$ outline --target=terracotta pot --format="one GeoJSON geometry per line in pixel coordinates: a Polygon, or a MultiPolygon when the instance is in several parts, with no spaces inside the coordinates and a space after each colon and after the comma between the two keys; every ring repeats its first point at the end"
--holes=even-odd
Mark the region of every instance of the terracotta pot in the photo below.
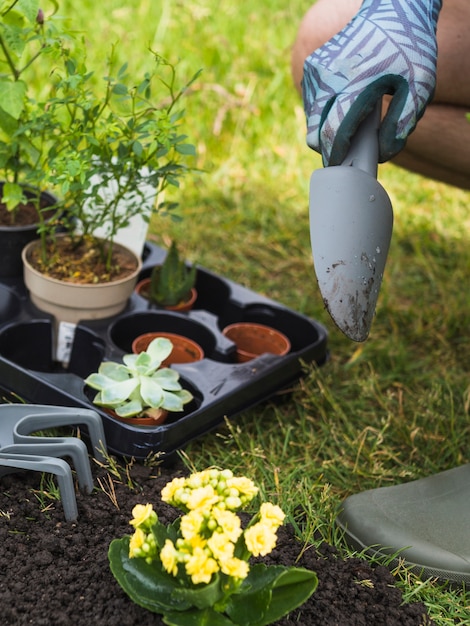
{"type": "MultiPolygon", "coordinates": [[[[197,290],[194,288],[192,288],[190,297],[186,300],[181,302],[176,305],[168,306],[162,306],[161,308],[171,311],[184,312],[191,310],[194,304],[197,299],[197,290]]],[[[142,297],[150,301],[149,295],[150,283],[150,278],[145,278],[138,282],[135,289],[136,293],[142,297]]]]}
{"type": "Polygon", "coordinates": [[[163,424],[166,420],[168,416],[168,411],[161,409],[152,409],[155,413],[154,415],[137,417],[133,417],[125,418],[118,415],[113,410],[108,408],[103,408],[109,415],[121,422],[131,424],[129,425],[150,426],[158,426],[163,424]]]}
{"type": "Polygon", "coordinates": [[[265,353],[270,353],[282,356],[288,353],[291,347],[289,339],[282,333],[276,329],[265,325],[248,322],[240,322],[229,325],[223,329],[223,334],[236,344],[236,357],[238,362],[244,362],[249,361],[265,353]]]}
{"type": "MultiPolygon", "coordinates": [[[[39,240],[35,240],[23,248],[22,255],[24,274],[24,282],[30,293],[30,299],[38,308],[54,316],[58,322],[64,322],[77,323],[81,320],[100,319],[116,315],[124,309],[130,296],[132,295],[142,264],[140,259],[136,257],[136,268],[133,273],[125,278],[107,283],[85,284],[78,284],[59,280],[45,275],[34,268],[29,262],[31,251],[40,244],[39,240]]],[[[125,248],[119,244],[113,244],[118,247],[125,248]]]]}
{"type": "Polygon", "coordinates": [[[155,331],[143,334],[135,338],[132,344],[132,351],[137,354],[146,350],[151,341],[158,337],[164,337],[170,340],[173,344],[173,350],[166,360],[162,362],[162,366],[166,367],[172,364],[190,363],[204,359],[204,352],[201,346],[194,341],[184,336],[172,333],[162,332],[155,331]]]}

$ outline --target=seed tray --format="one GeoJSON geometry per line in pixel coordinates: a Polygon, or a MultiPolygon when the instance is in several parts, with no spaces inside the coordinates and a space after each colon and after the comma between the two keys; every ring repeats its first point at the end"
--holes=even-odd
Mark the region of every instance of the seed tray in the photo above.
{"type": "MultiPolygon", "coordinates": [[[[3,389],[30,403],[93,408],[102,416],[109,451],[120,456],[144,459],[150,454],[158,453],[169,456],[192,440],[216,427],[225,417],[229,418],[267,399],[288,386],[302,375],[302,363],[316,362],[319,366],[327,360],[327,331],[318,322],[285,307],[205,268],[198,266],[196,286],[199,296],[194,309],[188,313],[170,312],[157,307],[134,292],[125,310],[118,315],[101,320],[85,321],[73,326],[65,324],[58,328],[53,318],[35,307],[30,300],[22,279],[2,278],[0,282],[0,383],[3,389]],[[183,413],[173,413],[162,426],[137,426],[119,421],[91,403],[95,392],[84,384],[83,379],[97,368],[103,359],[120,360],[125,353],[131,352],[131,342],[137,335],[154,331],[165,331],[185,335],[201,345],[206,357],[196,363],[172,365],[180,373],[183,386],[190,390],[194,397],[183,413]],[[238,321],[249,321],[272,326],[285,334],[291,342],[291,350],[286,356],[278,356],[266,353],[246,363],[235,363],[235,345],[221,333],[224,326],[238,321]]],[[[165,250],[147,242],[144,247],[141,278],[149,277],[152,267],[164,260],[165,250]]]]}

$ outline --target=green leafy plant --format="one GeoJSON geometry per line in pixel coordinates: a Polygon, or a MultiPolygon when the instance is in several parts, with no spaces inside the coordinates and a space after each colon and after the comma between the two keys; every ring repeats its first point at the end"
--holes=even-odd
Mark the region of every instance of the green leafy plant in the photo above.
{"type": "Polygon", "coordinates": [[[196,154],[181,127],[184,115],[179,101],[198,75],[197,71],[188,81],[180,81],[175,66],[153,50],[149,51],[149,69],[138,76],[128,71],[128,62],[117,62],[116,44],[111,47],[102,78],[87,63],[86,42],[66,20],[57,17],[58,3],[52,2],[54,10],[49,16],[39,9],[39,0],[2,2],[0,12],[0,70],[6,70],[0,77],[0,167],[4,173],[3,200],[13,212],[25,198],[23,184],[37,188],[38,205],[41,191],[47,190],[59,198],[55,219],[39,207],[40,256],[34,259],[34,267],[59,279],[64,276],[52,273],[51,267],[64,265],[64,260],[81,247],[99,251],[97,258],[105,267],[98,280],[97,275],[83,281],[84,272],[64,270],[66,279],[81,282],[99,282],[113,279],[112,271],[120,271],[113,259],[115,236],[137,215],[148,221],[155,212],[173,210],[177,203],[164,200],[167,186],[178,186],[180,178],[188,172],[187,160],[196,154]],[[67,242],[67,249],[58,248],[59,243],[67,242]],[[57,237],[58,230],[68,238],[57,237]]]}
{"type": "Polygon", "coordinates": [[[286,516],[279,507],[268,502],[262,503],[259,510],[244,530],[238,513],[259,491],[250,478],[234,476],[231,471],[211,468],[192,474],[186,478],[175,478],[162,489],[162,500],[182,510],[184,514],[167,527],[161,523],[151,504],[137,505],[133,510],[133,519],[129,522],[135,529],[134,535],[111,541],[108,554],[111,570],[117,581],[133,601],[149,610],[163,615],[163,621],[170,626],[186,626],[206,624],[213,626],[263,626],[274,622],[306,601],[317,587],[318,579],[314,572],[301,568],[259,564],[249,565],[250,557],[267,555],[276,546],[277,530],[286,516]]]}
{"type": "Polygon", "coordinates": [[[157,304],[161,306],[174,306],[188,299],[191,291],[195,284],[197,272],[196,266],[187,267],[184,261],[180,259],[179,253],[176,244],[173,240],[162,264],[153,267],[150,279],[149,299],[157,304]]]}
{"type": "Polygon", "coordinates": [[[45,17],[44,11],[39,8],[39,0],[25,0],[19,1],[5,0],[0,3],[0,169],[2,182],[2,201],[10,213],[11,224],[14,224],[20,205],[33,201],[39,211],[41,187],[44,175],[47,136],[54,130],[51,117],[44,104],[37,101],[39,95],[30,83],[39,82],[48,91],[52,87],[47,76],[60,54],[60,43],[63,35],[61,19],[54,19],[57,5],[52,1],[52,11],[45,17]]]}
{"type": "Polygon", "coordinates": [[[130,418],[143,415],[151,415],[155,410],[182,411],[185,405],[194,398],[188,390],[183,389],[179,380],[179,373],[175,370],[161,366],[162,362],[166,359],[171,352],[173,347],[171,341],[165,338],[156,338],[149,345],[146,351],[136,354],[127,354],[123,356],[123,362],[104,361],[100,364],[98,372],[92,373],[85,379],[85,383],[98,392],[93,401],[96,405],[112,409],[119,417],[130,418]]]}
{"type": "MultiPolygon", "coordinates": [[[[183,162],[186,157],[194,155],[194,149],[180,129],[183,111],[175,108],[185,90],[198,74],[180,88],[176,88],[176,68],[157,53],[152,51],[154,69],[137,79],[127,74],[127,64],[114,68],[114,49],[110,53],[107,75],[97,84],[92,72],[87,69],[84,48],[79,47],[72,53],[64,52],[62,72],[57,71],[56,95],[48,103],[50,115],[56,120],[57,138],[49,149],[47,183],[63,200],[67,218],[63,225],[74,242],[80,242],[89,237],[101,249],[108,271],[111,266],[114,239],[118,231],[128,225],[133,216],[141,216],[148,221],[157,210],[172,210],[177,205],[163,201],[151,200],[154,206],[150,212],[142,211],[153,197],[160,198],[168,185],[178,186],[179,178],[189,170],[183,162]],[[94,234],[97,229],[103,229],[107,246],[103,246],[94,234]]],[[[46,265],[55,251],[55,230],[42,224],[43,260],[46,265]],[[52,246],[46,247],[52,240],[52,246]]]]}

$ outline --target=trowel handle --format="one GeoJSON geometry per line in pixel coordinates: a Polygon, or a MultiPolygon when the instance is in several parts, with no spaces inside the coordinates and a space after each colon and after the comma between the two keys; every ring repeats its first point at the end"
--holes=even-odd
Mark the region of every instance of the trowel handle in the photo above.
{"type": "Polygon", "coordinates": [[[355,167],[366,172],[375,178],[377,177],[379,152],[378,137],[378,132],[381,120],[381,100],[379,100],[372,111],[365,120],[361,123],[352,139],[349,151],[342,165],[355,167]]]}

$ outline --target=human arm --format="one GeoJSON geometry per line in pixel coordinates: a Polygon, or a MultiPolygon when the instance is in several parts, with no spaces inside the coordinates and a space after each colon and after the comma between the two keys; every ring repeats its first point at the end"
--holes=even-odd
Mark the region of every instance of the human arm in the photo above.
{"type": "Polygon", "coordinates": [[[302,85],[304,104],[307,120],[307,144],[322,154],[325,166],[340,164],[347,153],[351,138],[360,123],[373,109],[377,101],[387,94],[392,94],[391,104],[379,130],[379,158],[381,162],[387,161],[403,149],[408,135],[412,132],[434,93],[437,61],[436,26],[442,0],[364,0],[358,13],[342,30],[305,59],[302,85]]]}

